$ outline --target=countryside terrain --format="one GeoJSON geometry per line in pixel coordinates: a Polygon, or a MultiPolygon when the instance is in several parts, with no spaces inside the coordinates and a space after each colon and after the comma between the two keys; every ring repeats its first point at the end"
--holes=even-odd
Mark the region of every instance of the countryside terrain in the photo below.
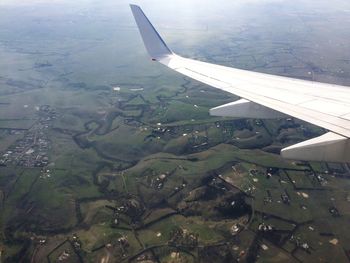
{"type": "MultiPolygon", "coordinates": [[[[348,262],[350,257],[350,238],[348,224],[350,217],[350,171],[347,165],[283,160],[279,155],[280,148],[323,134],[324,130],[293,118],[270,120],[211,117],[208,113],[210,108],[233,101],[236,97],[170,72],[147,58],[125,2],[62,3],[64,12],[53,4],[35,1],[33,5],[2,4],[0,20],[4,26],[0,30],[0,221],[0,262],[289,262],[348,262]],[[25,14],[14,20],[14,14],[25,14]]],[[[190,24],[183,34],[193,36],[197,43],[187,42],[180,43],[182,25],[170,20],[162,30],[171,43],[187,56],[231,66],[292,77],[349,85],[350,62],[342,53],[348,49],[343,38],[348,35],[347,24],[339,24],[334,14],[346,21],[347,15],[334,9],[324,13],[305,4],[305,10],[283,8],[279,16],[271,5],[258,7],[248,19],[238,12],[233,25],[216,31],[209,26],[219,24],[219,15],[205,24],[190,24]],[[257,23],[255,15],[267,10],[262,24],[257,23]],[[325,34],[333,34],[333,43],[320,41],[325,34]],[[273,25],[274,33],[268,31],[273,25]]]]}

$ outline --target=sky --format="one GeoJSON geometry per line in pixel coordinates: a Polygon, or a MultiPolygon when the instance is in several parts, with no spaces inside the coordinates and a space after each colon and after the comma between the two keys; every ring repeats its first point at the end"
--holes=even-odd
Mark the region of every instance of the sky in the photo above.
{"type": "MultiPolygon", "coordinates": [[[[131,2],[140,5],[146,14],[172,49],[182,55],[231,66],[250,69],[252,65],[242,62],[242,58],[234,58],[247,53],[253,55],[263,53],[268,55],[276,50],[276,43],[282,43],[277,48],[293,48],[303,42],[306,50],[296,49],[297,55],[307,58],[308,62],[327,68],[338,67],[350,75],[350,70],[345,67],[346,62],[350,57],[350,1],[340,0],[331,1],[319,0],[298,0],[294,1],[278,0],[179,0],[175,1],[165,0],[135,0],[131,2]]],[[[147,56],[130,10],[128,0],[79,0],[75,1],[61,0],[0,0],[0,50],[15,50],[25,53],[37,52],[42,54],[42,59],[55,53],[69,54],[60,58],[52,58],[59,62],[65,59],[67,70],[84,70],[105,76],[113,74],[112,70],[119,65],[133,65],[136,70],[139,66],[138,75],[152,70],[146,60],[147,56]],[[83,50],[92,50],[89,54],[83,50]]],[[[282,56],[281,61],[287,63],[297,63],[291,60],[286,61],[282,56]]]]}

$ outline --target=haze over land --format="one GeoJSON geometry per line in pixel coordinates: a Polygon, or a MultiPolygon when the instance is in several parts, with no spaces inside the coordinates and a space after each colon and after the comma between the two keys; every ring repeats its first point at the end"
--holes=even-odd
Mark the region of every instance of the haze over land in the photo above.
{"type": "MultiPolygon", "coordinates": [[[[0,3],[0,262],[146,262],[207,262],[264,261],[274,255],[276,262],[325,261],[347,262],[350,254],[349,216],[349,169],[341,165],[321,163],[297,163],[283,160],[278,156],[279,149],[304,139],[322,134],[323,130],[294,119],[272,120],[251,120],[209,117],[209,108],[233,101],[236,97],[182,77],[151,61],[147,55],[132,17],[127,1],[4,1],[0,3]]],[[[254,1],[199,1],[137,1],[172,49],[181,55],[219,64],[257,71],[350,86],[350,3],[346,1],[254,1]]]]}

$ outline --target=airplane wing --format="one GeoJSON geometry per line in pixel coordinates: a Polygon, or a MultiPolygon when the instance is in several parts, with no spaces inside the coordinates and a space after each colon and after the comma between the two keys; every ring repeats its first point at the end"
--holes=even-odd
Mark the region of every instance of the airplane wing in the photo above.
{"type": "Polygon", "coordinates": [[[252,118],[277,118],[292,116],[329,130],[329,132],[319,137],[284,148],[281,152],[282,156],[289,159],[315,161],[344,162],[350,162],[350,87],[314,82],[255,72],[217,65],[186,58],[177,55],[172,52],[160,36],[139,6],[130,5],[145,46],[152,59],[182,74],[219,89],[237,95],[243,99],[210,109],[210,115],[252,118]]]}

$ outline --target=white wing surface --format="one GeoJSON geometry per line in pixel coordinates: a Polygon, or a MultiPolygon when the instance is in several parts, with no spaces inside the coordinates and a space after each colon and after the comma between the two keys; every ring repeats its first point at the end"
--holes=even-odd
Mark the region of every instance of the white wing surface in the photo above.
{"type": "Polygon", "coordinates": [[[230,93],[240,96],[241,100],[211,109],[210,114],[218,116],[225,116],[255,118],[279,118],[289,115],[324,128],[331,131],[325,135],[282,149],[282,155],[287,158],[293,159],[338,162],[350,162],[350,147],[349,143],[350,133],[350,87],[320,83],[266,74],[232,68],[198,61],[182,57],[175,54],[170,50],[142,11],[139,6],[131,5],[132,11],[147,50],[151,58],[178,72],[201,82],[230,93]]]}

